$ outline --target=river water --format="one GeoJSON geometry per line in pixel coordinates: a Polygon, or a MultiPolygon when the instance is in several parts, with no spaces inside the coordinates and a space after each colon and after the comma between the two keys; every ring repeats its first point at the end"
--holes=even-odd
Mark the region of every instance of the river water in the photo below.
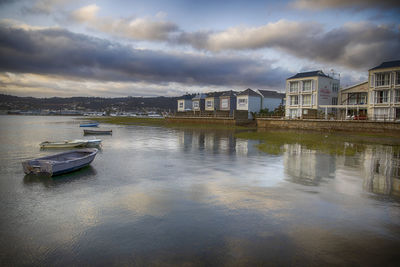
{"type": "Polygon", "coordinates": [[[161,265],[213,266],[218,265],[324,266],[328,265],[399,266],[400,260],[400,156],[395,147],[388,145],[367,145],[365,150],[349,155],[336,155],[306,148],[300,144],[285,144],[282,154],[269,154],[261,151],[255,146],[263,141],[236,138],[234,132],[226,130],[172,129],[163,127],[100,125],[113,131],[113,136],[101,136],[103,147],[91,166],[70,174],[52,178],[25,176],[22,170],[21,161],[54,153],[40,150],[38,144],[46,140],[84,139],[78,120],[66,117],[0,116],[0,262],[2,266],[17,265],[134,265],[138,266],[161,265]]]}

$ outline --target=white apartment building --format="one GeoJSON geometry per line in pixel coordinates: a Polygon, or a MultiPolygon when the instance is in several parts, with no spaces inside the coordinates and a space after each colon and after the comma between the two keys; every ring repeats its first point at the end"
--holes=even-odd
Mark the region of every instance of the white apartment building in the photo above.
{"type": "MultiPolygon", "coordinates": [[[[285,113],[287,118],[299,118],[316,117],[319,109],[320,105],[338,105],[338,93],[340,84],[339,80],[324,74],[321,70],[315,71],[298,73],[286,80],[286,111],[285,113]]],[[[328,112],[332,111],[331,107],[328,112]]],[[[319,110],[323,111],[325,110],[321,109],[319,110]]]]}
{"type": "Polygon", "coordinates": [[[368,118],[375,120],[400,120],[400,60],[394,61],[385,62],[369,70],[369,90],[368,113],[368,118]]]}

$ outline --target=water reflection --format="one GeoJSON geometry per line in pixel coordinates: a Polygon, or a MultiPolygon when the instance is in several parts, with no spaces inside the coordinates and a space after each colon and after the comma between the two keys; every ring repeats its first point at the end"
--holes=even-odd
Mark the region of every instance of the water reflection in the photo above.
{"type": "Polygon", "coordinates": [[[69,173],[57,176],[51,177],[47,175],[40,175],[28,174],[24,176],[23,181],[24,184],[27,185],[41,184],[46,187],[52,187],[74,182],[83,179],[93,179],[97,172],[93,167],[89,165],[79,170],[69,173]]]}
{"type": "Polygon", "coordinates": [[[364,189],[370,192],[383,195],[391,195],[400,196],[400,151],[398,148],[390,146],[376,146],[374,147],[369,147],[365,154],[364,166],[366,171],[366,174],[363,185],[364,189]]]}
{"type": "Polygon", "coordinates": [[[285,144],[284,147],[283,160],[284,158],[284,167],[287,174],[291,182],[307,185],[315,186],[319,184],[323,178],[335,178],[336,162],[336,158],[331,156],[327,154],[320,153],[315,150],[308,149],[300,144],[285,144]]]}

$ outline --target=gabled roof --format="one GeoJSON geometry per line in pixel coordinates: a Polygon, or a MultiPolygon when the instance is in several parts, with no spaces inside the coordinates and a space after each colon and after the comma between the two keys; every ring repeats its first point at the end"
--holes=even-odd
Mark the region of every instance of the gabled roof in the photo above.
{"type": "Polygon", "coordinates": [[[192,98],[192,100],[196,100],[203,99],[207,96],[206,95],[202,93],[203,94],[196,94],[196,96],[192,98]]]}
{"type": "Polygon", "coordinates": [[[293,76],[288,78],[288,79],[303,78],[309,77],[313,77],[317,76],[330,78],[330,77],[326,75],[321,71],[323,70],[319,70],[315,71],[305,72],[297,73],[297,74],[293,76]]]}
{"type": "Polygon", "coordinates": [[[390,61],[384,62],[377,66],[369,70],[383,69],[386,68],[400,67],[400,60],[395,60],[397,61],[390,61]]]}
{"type": "Polygon", "coordinates": [[[264,98],[284,98],[285,96],[285,94],[277,92],[278,91],[262,90],[258,90],[264,98]]]}
{"type": "Polygon", "coordinates": [[[194,97],[191,95],[184,95],[177,100],[190,100],[194,97]]]}
{"type": "Polygon", "coordinates": [[[222,97],[229,97],[236,96],[238,93],[232,90],[224,92],[223,93],[221,96],[222,97]]]}
{"type": "Polygon", "coordinates": [[[210,97],[217,97],[221,96],[224,92],[223,91],[221,92],[212,92],[207,94],[206,96],[207,98],[210,97]]]}
{"type": "Polygon", "coordinates": [[[249,88],[239,93],[238,96],[248,95],[249,96],[256,96],[261,97],[261,95],[249,88]]]}
{"type": "Polygon", "coordinates": [[[368,81],[364,81],[366,82],[363,82],[349,86],[345,88],[343,88],[339,91],[343,91],[351,89],[357,86],[358,86],[368,83],[368,81]]]}

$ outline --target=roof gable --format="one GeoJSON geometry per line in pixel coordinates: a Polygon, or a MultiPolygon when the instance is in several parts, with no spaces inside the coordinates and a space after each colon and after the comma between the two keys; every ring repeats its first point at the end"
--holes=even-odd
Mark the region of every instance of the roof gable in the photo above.
{"type": "Polygon", "coordinates": [[[244,95],[251,96],[256,96],[261,97],[261,95],[253,90],[249,88],[239,93],[238,96],[246,96],[244,95]]]}
{"type": "Polygon", "coordinates": [[[330,78],[330,77],[323,73],[322,70],[318,70],[316,71],[305,72],[297,73],[297,74],[293,76],[288,78],[289,79],[302,78],[311,77],[315,77],[317,76],[330,78]]]}
{"type": "Polygon", "coordinates": [[[397,61],[390,61],[384,62],[377,66],[369,70],[374,70],[387,68],[400,67],[400,60],[395,60],[397,61]]]}
{"type": "Polygon", "coordinates": [[[284,98],[285,96],[285,94],[277,92],[278,91],[262,90],[258,90],[264,98],[284,98]]]}

